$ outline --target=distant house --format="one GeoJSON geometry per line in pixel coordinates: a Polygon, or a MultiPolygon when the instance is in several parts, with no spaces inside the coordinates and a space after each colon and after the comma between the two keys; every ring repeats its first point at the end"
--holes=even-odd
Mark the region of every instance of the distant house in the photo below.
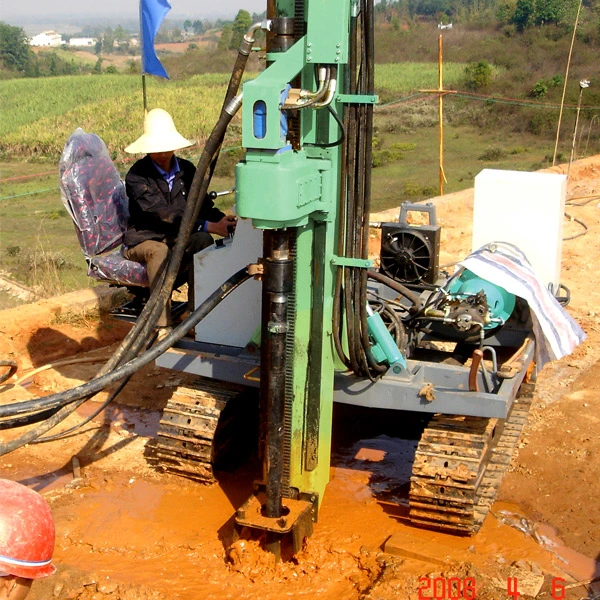
{"type": "Polygon", "coordinates": [[[29,42],[31,46],[42,47],[53,47],[62,45],[64,43],[61,35],[54,31],[45,31],[31,38],[29,42]]]}
{"type": "Polygon", "coordinates": [[[96,38],[80,37],[74,37],[70,39],[69,44],[70,46],[87,47],[94,47],[97,42],[96,38]]]}

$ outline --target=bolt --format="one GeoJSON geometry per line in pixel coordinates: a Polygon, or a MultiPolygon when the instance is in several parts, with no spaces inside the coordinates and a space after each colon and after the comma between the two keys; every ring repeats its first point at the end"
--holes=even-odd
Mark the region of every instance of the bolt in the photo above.
{"type": "Polygon", "coordinates": [[[285,528],[286,526],[286,518],[284,517],[282,517],[277,520],[277,525],[281,528],[285,528]]]}

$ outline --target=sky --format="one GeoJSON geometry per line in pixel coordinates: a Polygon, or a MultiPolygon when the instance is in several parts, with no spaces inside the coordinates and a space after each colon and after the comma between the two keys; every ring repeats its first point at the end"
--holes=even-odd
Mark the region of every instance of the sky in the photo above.
{"type": "MultiPolygon", "coordinates": [[[[87,16],[97,18],[107,17],[113,20],[121,16],[135,18],[139,11],[139,0],[0,0],[0,21],[5,21],[12,25],[20,25],[15,19],[27,19],[47,17],[54,18],[72,16],[87,16]]],[[[234,17],[239,9],[244,9],[251,13],[260,13],[266,10],[267,0],[169,0],[172,7],[166,18],[205,18],[212,19],[220,17],[234,17]]]]}

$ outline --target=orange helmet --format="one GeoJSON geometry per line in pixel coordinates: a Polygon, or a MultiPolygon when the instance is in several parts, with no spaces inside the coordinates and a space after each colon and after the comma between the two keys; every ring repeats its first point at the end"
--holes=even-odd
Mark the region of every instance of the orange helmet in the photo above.
{"type": "Polygon", "coordinates": [[[55,526],[50,507],[40,494],[16,482],[0,478],[0,571],[6,574],[29,579],[43,578],[54,573],[56,569],[51,562],[55,540],[55,526]]]}

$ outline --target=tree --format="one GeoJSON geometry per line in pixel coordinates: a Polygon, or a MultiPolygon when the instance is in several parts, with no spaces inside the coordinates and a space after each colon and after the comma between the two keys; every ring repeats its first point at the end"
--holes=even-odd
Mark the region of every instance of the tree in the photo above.
{"type": "Polygon", "coordinates": [[[534,0],[518,0],[512,17],[512,21],[519,31],[522,31],[533,24],[535,11],[534,0]]]}
{"type": "Polygon", "coordinates": [[[112,53],[114,48],[115,36],[113,31],[111,27],[107,27],[104,32],[102,39],[102,52],[106,54],[112,53]]]}
{"type": "Polygon", "coordinates": [[[203,22],[199,20],[195,20],[192,25],[193,32],[197,35],[199,35],[205,31],[203,22]]]}
{"type": "Polygon", "coordinates": [[[0,21],[0,63],[7,69],[19,72],[25,72],[29,63],[33,57],[33,52],[29,46],[28,39],[23,29],[19,27],[9,25],[0,21]]]}
{"type": "Polygon", "coordinates": [[[186,19],[183,24],[184,31],[187,33],[189,29],[193,28],[192,27],[192,22],[188,19],[186,19]]]}
{"type": "Polygon", "coordinates": [[[491,83],[492,77],[492,67],[487,61],[483,60],[476,63],[469,63],[465,68],[465,84],[468,89],[475,91],[486,87],[491,83]]]}
{"type": "Polygon", "coordinates": [[[232,33],[229,45],[229,48],[234,49],[238,49],[242,41],[244,34],[246,34],[249,28],[252,24],[252,20],[249,12],[243,9],[238,11],[232,26],[232,33]]]}
{"type": "Polygon", "coordinates": [[[219,39],[218,48],[221,50],[225,50],[230,48],[230,45],[233,31],[233,27],[231,23],[226,23],[223,27],[221,31],[221,35],[219,39]]]}

